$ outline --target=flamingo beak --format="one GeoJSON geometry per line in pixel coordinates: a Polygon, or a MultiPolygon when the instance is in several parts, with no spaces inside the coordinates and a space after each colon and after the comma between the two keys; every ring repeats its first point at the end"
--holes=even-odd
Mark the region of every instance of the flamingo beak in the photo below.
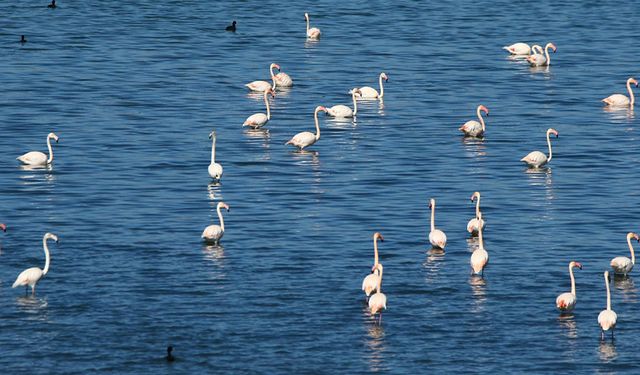
{"type": "Polygon", "coordinates": [[[583,268],[582,264],[581,263],[577,263],[577,261],[575,264],[578,268],[582,270],[583,268]]]}

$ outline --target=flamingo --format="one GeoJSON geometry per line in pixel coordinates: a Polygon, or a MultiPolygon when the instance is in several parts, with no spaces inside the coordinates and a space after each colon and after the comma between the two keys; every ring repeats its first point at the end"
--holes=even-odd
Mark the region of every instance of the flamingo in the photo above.
{"type": "Polygon", "coordinates": [[[569,264],[569,271],[571,282],[571,292],[566,292],[559,295],[556,300],[556,307],[562,312],[571,312],[574,308],[577,302],[576,295],[575,280],[573,272],[573,268],[576,267],[582,270],[582,266],[581,263],[572,260],[569,264]]]}
{"type": "Polygon", "coordinates": [[[248,126],[254,129],[257,129],[265,125],[270,119],[270,108],[268,98],[269,93],[275,99],[275,92],[271,89],[264,91],[264,100],[266,107],[267,114],[261,113],[256,113],[248,117],[243,124],[243,126],[248,126]]]}
{"type": "Polygon", "coordinates": [[[467,136],[472,137],[483,137],[485,130],[485,124],[484,120],[481,115],[481,111],[485,112],[488,117],[489,113],[489,109],[483,105],[479,105],[477,108],[477,116],[480,122],[473,120],[468,121],[458,129],[461,131],[467,136]]]}
{"type": "Polygon", "coordinates": [[[219,219],[220,225],[213,224],[206,227],[202,233],[201,237],[204,241],[209,243],[218,244],[220,240],[224,234],[224,220],[221,212],[221,208],[225,208],[229,212],[230,208],[227,204],[223,202],[219,202],[217,205],[217,212],[219,219]]]}
{"type": "Polygon", "coordinates": [[[610,264],[615,274],[619,274],[626,275],[631,272],[634,266],[635,262],[635,254],[631,242],[632,237],[640,243],[640,236],[635,233],[629,232],[627,235],[627,240],[628,244],[631,254],[631,259],[624,257],[616,257],[611,260],[610,264]]]}
{"type": "Polygon", "coordinates": [[[468,221],[467,230],[471,235],[477,235],[479,226],[484,228],[485,222],[479,218],[480,214],[480,192],[477,191],[472,194],[471,199],[472,202],[477,199],[476,204],[476,212],[475,217],[468,221]]]}
{"type": "Polygon", "coordinates": [[[386,295],[382,293],[381,288],[382,279],[383,275],[383,268],[382,264],[378,263],[377,268],[379,275],[377,287],[377,292],[370,297],[368,304],[370,311],[371,315],[375,316],[376,313],[380,313],[378,322],[380,325],[382,318],[382,310],[386,310],[386,304],[387,300],[386,295]]]}
{"type": "Polygon", "coordinates": [[[546,133],[546,137],[548,145],[549,154],[548,159],[546,155],[539,151],[534,151],[523,157],[520,161],[527,163],[531,167],[537,168],[542,166],[546,164],[551,161],[552,157],[552,151],[550,139],[550,134],[555,134],[556,138],[560,135],[555,129],[549,128],[546,133]]]}
{"type": "Polygon", "coordinates": [[[372,273],[366,276],[363,281],[362,285],[362,289],[368,298],[372,293],[372,292],[377,291],[380,274],[377,267],[379,263],[378,260],[378,249],[377,242],[378,238],[382,243],[384,240],[383,236],[379,232],[375,232],[373,236],[374,252],[374,264],[371,271],[372,273]]]}
{"type": "Polygon", "coordinates": [[[209,138],[212,139],[211,160],[208,170],[210,177],[216,180],[220,180],[222,176],[223,172],[223,168],[220,164],[215,162],[216,135],[215,129],[210,133],[209,138]]]}
{"type": "MultiPolygon", "coordinates": [[[[488,263],[489,258],[488,253],[484,248],[482,230],[481,226],[478,231],[479,247],[471,254],[470,263],[472,270],[472,274],[480,274],[483,276],[484,269],[488,263]]],[[[482,220],[482,214],[478,212],[479,220],[482,220]]]]}
{"type": "Polygon", "coordinates": [[[318,116],[318,112],[322,111],[327,112],[326,108],[322,106],[317,106],[314,112],[314,117],[316,129],[316,134],[307,131],[298,133],[287,142],[286,141],[285,146],[290,144],[302,150],[307,147],[312,145],[318,141],[320,137],[320,130],[318,116]]]}
{"type": "MultiPolygon", "coordinates": [[[[375,89],[371,87],[367,86],[361,87],[358,89],[360,93],[360,99],[375,99],[377,98],[382,99],[384,95],[383,79],[386,83],[388,80],[386,73],[382,72],[379,76],[379,81],[380,93],[375,89]]],[[[352,89],[350,93],[354,92],[352,89]]]]}
{"type": "Polygon", "coordinates": [[[606,105],[618,107],[624,106],[628,106],[633,107],[635,100],[633,92],[631,88],[631,84],[634,84],[637,88],[639,84],[638,81],[633,78],[629,78],[626,84],[627,90],[629,94],[629,98],[621,94],[613,94],[606,98],[602,99],[602,102],[606,103],[606,105]]]}
{"type": "Polygon", "coordinates": [[[552,43],[547,43],[544,49],[544,56],[542,53],[531,55],[525,59],[530,63],[531,66],[550,66],[550,58],[548,50],[551,48],[555,54],[557,47],[552,43]]]}
{"type": "Polygon", "coordinates": [[[4,232],[6,232],[7,228],[6,224],[2,223],[0,223],[0,229],[4,232]]]}
{"type": "Polygon", "coordinates": [[[320,29],[314,27],[312,28],[309,27],[309,17],[308,13],[305,13],[306,27],[307,38],[310,39],[315,40],[319,40],[321,35],[321,33],[320,29]]]}
{"type": "Polygon", "coordinates": [[[276,82],[273,75],[272,70],[273,67],[278,65],[273,63],[270,66],[270,72],[272,79],[273,87],[272,84],[266,81],[256,80],[244,85],[247,87],[252,91],[261,92],[267,91],[272,89],[275,90],[276,88],[276,82]]]}
{"type": "Polygon", "coordinates": [[[28,165],[48,165],[52,163],[54,158],[53,151],[51,144],[51,139],[54,139],[57,144],[59,139],[59,138],[56,134],[52,132],[47,135],[47,145],[49,153],[49,156],[41,152],[37,151],[32,151],[22,155],[17,158],[21,163],[28,165]]]}
{"type": "Polygon", "coordinates": [[[613,340],[614,333],[613,331],[617,322],[617,315],[611,308],[611,300],[609,282],[609,272],[605,270],[604,275],[605,280],[607,295],[607,308],[599,313],[598,318],[598,322],[601,327],[601,339],[605,340],[604,339],[605,331],[611,330],[611,335],[613,340]]]}
{"type": "Polygon", "coordinates": [[[347,106],[343,105],[337,105],[327,108],[326,114],[333,117],[340,118],[355,117],[357,113],[357,106],[356,95],[360,96],[360,90],[356,88],[351,90],[353,104],[354,108],[353,110],[347,106]]]}
{"type": "Polygon", "coordinates": [[[531,50],[533,53],[534,54],[541,54],[541,56],[544,52],[544,48],[543,50],[542,46],[536,44],[536,45],[531,46],[531,50]]]}
{"type": "Polygon", "coordinates": [[[531,47],[527,44],[525,43],[519,42],[511,45],[502,47],[503,49],[507,50],[510,54],[515,55],[530,55],[531,51],[531,47]]]}
{"type": "Polygon", "coordinates": [[[36,285],[42,277],[43,277],[48,273],[50,265],[50,255],[49,250],[47,244],[47,240],[51,239],[58,243],[58,238],[55,234],[49,233],[45,233],[43,240],[43,247],[45,254],[45,266],[43,270],[37,267],[33,267],[25,270],[19,274],[12,286],[13,289],[19,286],[25,286],[25,291],[27,291],[29,286],[32,288],[32,295],[35,295],[35,291],[36,285]]]}
{"type": "Polygon", "coordinates": [[[285,73],[280,71],[281,69],[279,65],[274,63],[273,62],[270,66],[270,74],[275,86],[282,87],[291,87],[293,84],[293,82],[289,75],[285,73]],[[280,72],[274,75],[273,71],[273,68],[279,69],[277,70],[280,72]]]}
{"type": "Polygon", "coordinates": [[[431,210],[431,230],[429,234],[429,240],[432,245],[437,248],[444,250],[446,244],[447,238],[444,232],[440,230],[435,228],[435,199],[431,198],[430,201],[429,207],[431,210]]]}

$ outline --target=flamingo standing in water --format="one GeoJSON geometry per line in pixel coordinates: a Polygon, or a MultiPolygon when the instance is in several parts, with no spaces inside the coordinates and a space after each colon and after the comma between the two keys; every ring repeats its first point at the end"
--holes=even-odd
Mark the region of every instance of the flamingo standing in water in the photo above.
{"type": "Polygon", "coordinates": [[[444,250],[446,244],[447,238],[444,232],[440,230],[435,228],[435,199],[431,198],[430,201],[429,207],[431,210],[431,223],[430,221],[431,229],[429,235],[429,240],[432,245],[437,248],[444,250]]]}
{"type": "Polygon", "coordinates": [[[605,331],[611,330],[611,336],[613,340],[614,333],[613,331],[616,325],[617,321],[617,314],[611,308],[611,300],[609,282],[609,272],[605,270],[604,275],[605,280],[607,295],[607,308],[599,313],[598,322],[601,327],[601,339],[604,340],[605,331]]]}
{"type": "MultiPolygon", "coordinates": [[[[488,253],[484,248],[482,231],[482,227],[479,227],[478,233],[479,243],[479,247],[471,254],[470,263],[472,270],[472,274],[479,274],[483,276],[484,269],[488,263],[489,258],[488,253]]],[[[479,220],[482,220],[482,214],[478,212],[479,220]]]]}
{"type": "Polygon", "coordinates": [[[272,70],[274,66],[278,65],[273,63],[270,66],[270,72],[272,79],[272,83],[270,83],[266,81],[259,80],[250,82],[250,83],[244,85],[247,87],[252,91],[261,92],[267,91],[272,89],[275,90],[276,88],[276,81],[274,78],[272,70]],[[273,87],[272,85],[273,82],[273,87]]]}
{"type": "MultiPolygon", "coordinates": [[[[361,87],[356,90],[359,90],[361,99],[378,99],[376,98],[382,99],[384,95],[384,91],[383,80],[388,82],[388,76],[383,71],[379,76],[379,82],[380,92],[373,88],[368,86],[361,87]]],[[[354,93],[352,92],[356,89],[350,91],[350,93],[354,93]]]]}
{"type": "Polygon", "coordinates": [[[635,262],[635,253],[631,241],[632,238],[639,242],[640,242],[640,237],[637,233],[629,232],[627,235],[627,240],[631,255],[631,259],[622,256],[613,258],[610,263],[610,267],[611,266],[615,274],[619,274],[626,275],[631,272],[634,266],[635,262]]]}
{"type": "Polygon", "coordinates": [[[353,104],[354,108],[352,109],[345,105],[337,105],[327,108],[326,112],[329,116],[338,118],[342,118],[355,117],[357,114],[357,103],[356,96],[360,96],[360,90],[356,88],[351,90],[353,104]]]}
{"type": "Polygon", "coordinates": [[[378,247],[377,242],[378,238],[383,243],[384,239],[380,232],[375,232],[373,236],[374,252],[374,264],[371,270],[372,273],[366,276],[363,281],[362,285],[362,289],[368,298],[372,293],[372,292],[377,291],[380,276],[380,272],[378,270],[378,247]]]}
{"type": "Polygon", "coordinates": [[[548,43],[544,49],[544,55],[541,53],[537,53],[526,58],[526,59],[530,64],[532,66],[550,66],[550,56],[548,51],[550,47],[555,54],[557,47],[552,43],[548,43]]]}
{"type": "Polygon", "coordinates": [[[210,134],[208,138],[212,139],[211,160],[208,170],[210,177],[216,180],[220,180],[222,176],[223,172],[223,168],[220,164],[215,162],[216,140],[216,133],[214,129],[210,134]]]}
{"type": "Polygon", "coordinates": [[[305,13],[306,26],[306,30],[307,38],[310,39],[315,40],[319,40],[321,35],[321,33],[320,29],[314,27],[312,28],[309,27],[309,17],[308,13],[305,13]]]}
{"type": "Polygon", "coordinates": [[[293,85],[293,81],[289,75],[285,73],[280,71],[281,69],[279,65],[274,63],[273,62],[270,66],[270,72],[273,83],[274,81],[274,88],[276,87],[275,86],[282,87],[290,87],[293,85]],[[274,75],[273,71],[273,68],[279,69],[277,70],[280,72],[274,75]]]}
{"type": "Polygon", "coordinates": [[[29,165],[48,165],[52,163],[54,158],[53,151],[51,144],[51,139],[54,139],[57,144],[59,139],[59,138],[56,134],[52,132],[47,135],[47,145],[49,153],[49,156],[39,151],[31,151],[16,158],[24,164],[29,165]]]}
{"type": "Polygon", "coordinates": [[[467,230],[472,236],[478,234],[478,230],[480,227],[484,228],[485,222],[479,218],[480,214],[480,192],[475,191],[471,197],[472,202],[476,201],[476,208],[475,217],[468,221],[467,230]]]}
{"type": "Polygon", "coordinates": [[[328,110],[322,106],[317,106],[314,112],[314,117],[316,129],[316,134],[307,131],[298,133],[287,142],[286,141],[285,145],[292,145],[299,148],[300,151],[307,147],[312,145],[318,141],[320,137],[320,130],[318,116],[318,112],[322,111],[326,112],[328,110]]]}
{"type": "Polygon", "coordinates": [[[2,223],[0,223],[0,229],[4,232],[6,232],[7,228],[6,224],[2,223]]]}
{"type": "Polygon", "coordinates": [[[549,128],[546,133],[546,137],[548,145],[549,155],[548,157],[540,151],[534,151],[530,153],[520,160],[521,161],[527,163],[531,167],[538,168],[546,164],[551,161],[552,157],[552,151],[550,139],[550,134],[555,134],[556,138],[560,135],[555,129],[549,128]]]}
{"type": "Polygon", "coordinates": [[[383,268],[382,264],[377,264],[377,270],[379,271],[379,275],[377,288],[377,292],[370,297],[368,304],[370,311],[371,315],[375,316],[376,313],[379,313],[379,317],[378,324],[380,324],[382,319],[382,311],[387,309],[386,305],[387,299],[385,295],[381,291],[381,286],[383,274],[383,268]]]}
{"type": "Polygon", "coordinates": [[[582,266],[580,262],[571,261],[569,264],[569,269],[571,284],[571,292],[566,292],[559,295],[556,300],[556,307],[562,312],[571,312],[574,308],[577,302],[576,295],[575,280],[573,272],[573,268],[576,267],[582,270],[582,266]]]}
{"type": "Polygon", "coordinates": [[[477,116],[480,122],[473,120],[468,121],[458,129],[461,131],[467,136],[472,137],[483,137],[485,130],[485,123],[483,118],[481,115],[481,111],[485,112],[488,117],[489,113],[489,109],[483,105],[479,105],[477,108],[477,116]]]}
{"type": "Polygon", "coordinates": [[[266,114],[262,113],[256,113],[248,117],[243,124],[243,126],[248,126],[254,129],[258,129],[266,124],[270,119],[270,108],[268,98],[269,93],[275,99],[275,92],[271,89],[264,91],[264,100],[266,108],[266,114]]]}
{"type": "Polygon", "coordinates": [[[19,286],[25,286],[27,292],[29,285],[32,289],[32,295],[35,295],[35,291],[36,285],[42,277],[43,277],[48,273],[50,265],[50,255],[49,250],[47,244],[47,240],[50,239],[54,240],[57,244],[59,238],[54,234],[50,233],[46,233],[43,238],[43,249],[45,253],[45,265],[43,270],[37,267],[34,267],[27,269],[20,273],[11,288],[15,288],[19,286]]]}
{"type": "Polygon", "coordinates": [[[531,51],[531,47],[527,44],[525,43],[519,42],[511,45],[502,47],[503,49],[507,50],[510,54],[515,55],[530,55],[531,51]]]}
{"type": "Polygon", "coordinates": [[[224,220],[221,211],[222,208],[224,208],[229,212],[230,208],[227,204],[223,202],[219,202],[217,205],[217,212],[219,219],[220,225],[213,224],[206,227],[202,233],[201,238],[206,242],[218,244],[220,240],[224,234],[224,220]]]}
{"type": "Polygon", "coordinates": [[[635,100],[633,92],[631,88],[631,84],[634,84],[637,88],[639,84],[638,81],[633,78],[629,78],[626,84],[627,90],[629,94],[629,97],[621,94],[613,94],[606,98],[602,99],[602,103],[603,102],[610,106],[615,107],[621,107],[628,106],[633,107],[635,100]]]}

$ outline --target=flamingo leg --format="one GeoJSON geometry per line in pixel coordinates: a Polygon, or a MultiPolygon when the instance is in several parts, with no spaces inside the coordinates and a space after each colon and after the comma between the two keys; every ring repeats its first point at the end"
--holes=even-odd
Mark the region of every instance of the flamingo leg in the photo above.
{"type": "Polygon", "coordinates": [[[381,325],[382,317],[382,312],[380,312],[379,316],[378,325],[381,325]]]}
{"type": "Polygon", "coordinates": [[[605,337],[604,332],[605,331],[601,330],[601,341],[604,341],[605,337]]]}
{"type": "Polygon", "coordinates": [[[32,296],[35,296],[35,289],[36,285],[34,284],[32,287],[32,296]]]}

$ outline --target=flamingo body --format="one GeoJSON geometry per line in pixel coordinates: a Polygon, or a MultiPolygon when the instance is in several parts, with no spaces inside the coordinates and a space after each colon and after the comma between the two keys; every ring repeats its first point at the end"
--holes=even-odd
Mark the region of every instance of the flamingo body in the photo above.
{"type": "Polygon", "coordinates": [[[504,46],[503,49],[507,50],[510,54],[517,55],[529,55],[531,52],[531,48],[528,44],[520,42],[513,44],[509,46],[504,46]]]}
{"type": "Polygon", "coordinates": [[[566,292],[559,295],[556,300],[556,306],[560,311],[565,312],[569,312],[573,310],[576,304],[577,300],[575,295],[569,292],[566,292]]]}
{"type": "Polygon", "coordinates": [[[447,239],[446,234],[442,231],[438,229],[435,229],[429,232],[429,240],[431,244],[435,247],[442,249],[444,249],[446,245],[447,239]]]}
{"type": "Polygon", "coordinates": [[[480,137],[483,135],[484,131],[482,127],[481,123],[475,120],[469,120],[458,129],[467,135],[473,137],[480,137]]]}
{"type": "Polygon", "coordinates": [[[627,90],[629,94],[629,97],[621,94],[613,94],[606,98],[602,99],[602,103],[603,102],[610,106],[615,107],[620,107],[633,106],[635,101],[635,97],[631,88],[631,83],[638,87],[638,81],[633,78],[629,78],[626,84],[627,90]]]}
{"type": "Polygon", "coordinates": [[[208,173],[210,177],[216,180],[220,180],[223,174],[223,167],[218,163],[213,162],[215,163],[211,163],[208,167],[208,173]]]}
{"type": "Polygon", "coordinates": [[[219,202],[216,209],[218,217],[219,217],[220,225],[214,224],[207,226],[202,233],[201,237],[204,241],[216,244],[220,241],[224,234],[225,229],[224,226],[224,220],[221,211],[222,208],[224,208],[228,211],[230,210],[229,206],[223,202],[219,202]]]}
{"type": "Polygon", "coordinates": [[[474,251],[471,256],[470,260],[470,264],[472,269],[475,274],[481,274],[488,263],[489,258],[488,253],[485,249],[479,248],[474,251]]]}
{"type": "Polygon", "coordinates": [[[44,275],[43,270],[37,267],[32,267],[21,272],[18,276],[14,283],[13,282],[12,289],[20,286],[30,286],[34,291],[35,286],[44,275]]]}
{"type": "Polygon", "coordinates": [[[353,110],[349,107],[345,105],[336,105],[331,107],[327,108],[327,114],[332,117],[342,118],[353,117],[353,110]]]}
{"type": "Polygon", "coordinates": [[[478,233],[480,227],[484,228],[485,224],[484,220],[475,218],[471,218],[473,219],[470,219],[467,226],[467,230],[470,234],[475,235],[478,233]]]}
{"type": "Polygon", "coordinates": [[[261,92],[267,91],[272,89],[272,84],[266,81],[254,81],[244,85],[247,87],[252,91],[261,92]]]}
{"type": "Polygon", "coordinates": [[[389,80],[386,73],[382,72],[379,76],[379,82],[380,92],[372,87],[366,86],[355,89],[349,92],[353,94],[354,90],[358,91],[360,95],[360,98],[365,99],[379,99],[384,96],[384,92],[383,79],[385,82],[389,80]]]}
{"type": "Polygon", "coordinates": [[[326,108],[322,106],[317,106],[314,112],[314,117],[316,129],[316,134],[307,131],[301,132],[292,137],[285,145],[292,145],[299,148],[299,150],[303,150],[305,148],[315,144],[320,137],[320,131],[318,117],[318,112],[321,111],[327,112],[326,108]]]}
{"type": "Polygon", "coordinates": [[[305,13],[306,25],[306,34],[308,39],[317,40],[319,40],[321,36],[321,30],[315,27],[310,28],[309,24],[310,22],[308,13],[305,13]]]}
{"type": "Polygon", "coordinates": [[[617,321],[617,314],[612,310],[602,310],[598,316],[598,322],[601,327],[603,331],[613,330],[615,328],[617,321]]]}
{"type": "Polygon", "coordinates": [[[372,315],[377,314],[375,313],[380,313],[384,310],[386,310],[387,306],[386,308],[387,299],[385,294],[381,292],[377,292],[371,296],[368,303],[369,308],[372,315]]]}
{"type": "Polygon", "coordinates": [[[537,168],[547,164],[548,160],[547,156],[543,153],[539,151],[533,151],[520,160],[526,163],[530,166],[537,168]]]}
{"type": "Polygon", "coordinates": [[[46,165],[47,163],[48,156],[42,152],[38,151],[31,151],[20,156],[16,159],[27,165],[46,165]]]}
{"type": "Polygon", "coordinates": [[[281,72],[277,74],[273,77],[277,87],[289,87],[293,86],[293,82],[289,75],[283,72],[281,72]]]}
{"type": "Polygon", "coordinates": [[[615,274],[621,274],[626,275],[632,271],[634,265],[631,260],[627,257],[619,256],[621,257],[616,257],[611,260],[610,264],[615,274]]]}
{"type": "Polygon", "coordinates": [[[243,124],[243,126],[248,126],[256,129],[261,127],[265,125],[268,121],[269,120],[266,114],[262,113],[255,113],[247,118],[243,124]]]}
{"type": "Polygon", "coordinates": [[[544,49],[544,54],[538,53],[531,55],[526,58],[530,65],[535,67],[540,66],[546,66],[550,65],[550,58],[548,50],[551,48],[555,54],[557,47],[552,43],[547,43],[544,49]]]}
{"type": "Polygon", "coordinates": [[[373,273],[368,275],[364,278],[362,285],[362,289],[367,297],[370,297],[373,292],[377,290],[379,282],[379,276],[377,273],[373,273]]]}

